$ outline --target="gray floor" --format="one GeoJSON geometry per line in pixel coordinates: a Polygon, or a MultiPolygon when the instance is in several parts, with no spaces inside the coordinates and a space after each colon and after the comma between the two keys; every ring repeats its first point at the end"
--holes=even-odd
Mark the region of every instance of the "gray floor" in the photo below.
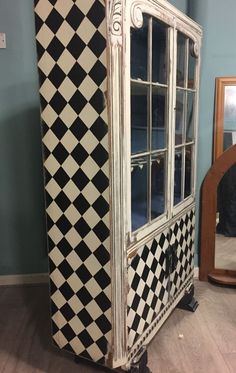
{"type": "MultiPolygon", "coordinates": [[[[188,373],[192,372],[217,373],[236,372],[236,290],[218,287],[205,283],[196,282],[196,296],[199,301],[200,305],[194,314],[179,310],[175,310],[162,328],[149,347],[149,366],[153,373],[188,373]]],[[[11,373],[89,373],[104,372],[104,368],[100,370],[82,363],[78,365],[75,364],[72,357],[58,351],[51,346],[48,306],[48,288],[44,285],[31,287],[0,287],[0,373],[11,373]]]]}

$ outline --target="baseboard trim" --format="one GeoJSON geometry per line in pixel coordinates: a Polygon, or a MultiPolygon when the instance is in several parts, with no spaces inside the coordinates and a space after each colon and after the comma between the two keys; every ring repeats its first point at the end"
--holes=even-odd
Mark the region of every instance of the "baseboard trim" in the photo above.
{"type": "Polygon", "coordinates": [[[41,273],[37,274],[32,274],[12,275],[0,275],[0,286],[16,285],[35,284],[39,284],[48,283],[49,281],[49,275],[46,273],[41,273]]]}
{"type": "Polygon", "coordinates": [[[194,277],[195,279],[199,279],[199,267],[195,267],[194,270],[194,277]]]}

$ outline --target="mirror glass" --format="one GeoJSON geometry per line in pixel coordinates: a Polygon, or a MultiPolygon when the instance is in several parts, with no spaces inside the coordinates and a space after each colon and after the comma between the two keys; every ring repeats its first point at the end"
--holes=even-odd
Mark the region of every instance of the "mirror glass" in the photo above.
{"type": "Polygon", "coordinates": [[[215,252],[215,268],[232,270],[236,270],[236,162],[224,175],[219,184],[217,192],[217,204],[216,227],[215,252]]]}

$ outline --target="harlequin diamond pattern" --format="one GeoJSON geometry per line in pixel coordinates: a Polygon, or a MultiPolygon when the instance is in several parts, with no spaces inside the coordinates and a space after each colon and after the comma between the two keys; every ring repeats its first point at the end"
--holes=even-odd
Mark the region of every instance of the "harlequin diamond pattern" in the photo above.
{"type": "Polygon", "coordinates": [[[179,220],[171,227],[170,234],[170,241],[173,246],[177,248],[177,266],[175,270],[171,275],[170,280],[170,294],[172,298],[190,274],[194,269],[194,245],[195,223],[195,212],[196,211],[192,210],[184,216],[179,220]]]}
{"type": "Polygon", "coordinates": [[[106,32],[104,3],[99,0],[35,0],[36,32],[40,86],[45,166],[45,184],[47,204],[49,251],[51,278],[51,286],[53,337],[56,343],[61,347],[95,361],[102,361],[107,353],[107,347],[111,342],[111,301],[109,231],[109,173],[108,156],[107,113],[104,107],[104,92],[106,88],[106,32]]]}
{"type": "Polygon", "coordinates": [[[151,241],[138,253],[132,261],[128,271],[129,282],[128,307],[128,316],[127,320],[128,328],[128,344],[130,349],[136,341],[152,322],[160,311],[164,308],[168,301],[168,279],[165,274],[166,265],[165,258],[165,252],[169,245],[168,236],[168,231],[166,231],[151,241]]]}

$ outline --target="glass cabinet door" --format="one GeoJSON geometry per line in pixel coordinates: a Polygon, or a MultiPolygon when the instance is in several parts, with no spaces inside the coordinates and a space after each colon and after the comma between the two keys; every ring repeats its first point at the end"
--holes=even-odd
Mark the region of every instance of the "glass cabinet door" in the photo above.
{"type": "Polygon", "coordinates": [[[133,232],[149,224],[156,219],[166,214],[167,208],[166,202],[168,150],[167,147],[168,123],[169,77],[168,48],[169,39],[168,28],[165,24],[158,21],[151,16],[145,15],[142,29],[131,29],[131,116],[130,120],[131,124],[131,210],[132,230],[133,232]]]}

